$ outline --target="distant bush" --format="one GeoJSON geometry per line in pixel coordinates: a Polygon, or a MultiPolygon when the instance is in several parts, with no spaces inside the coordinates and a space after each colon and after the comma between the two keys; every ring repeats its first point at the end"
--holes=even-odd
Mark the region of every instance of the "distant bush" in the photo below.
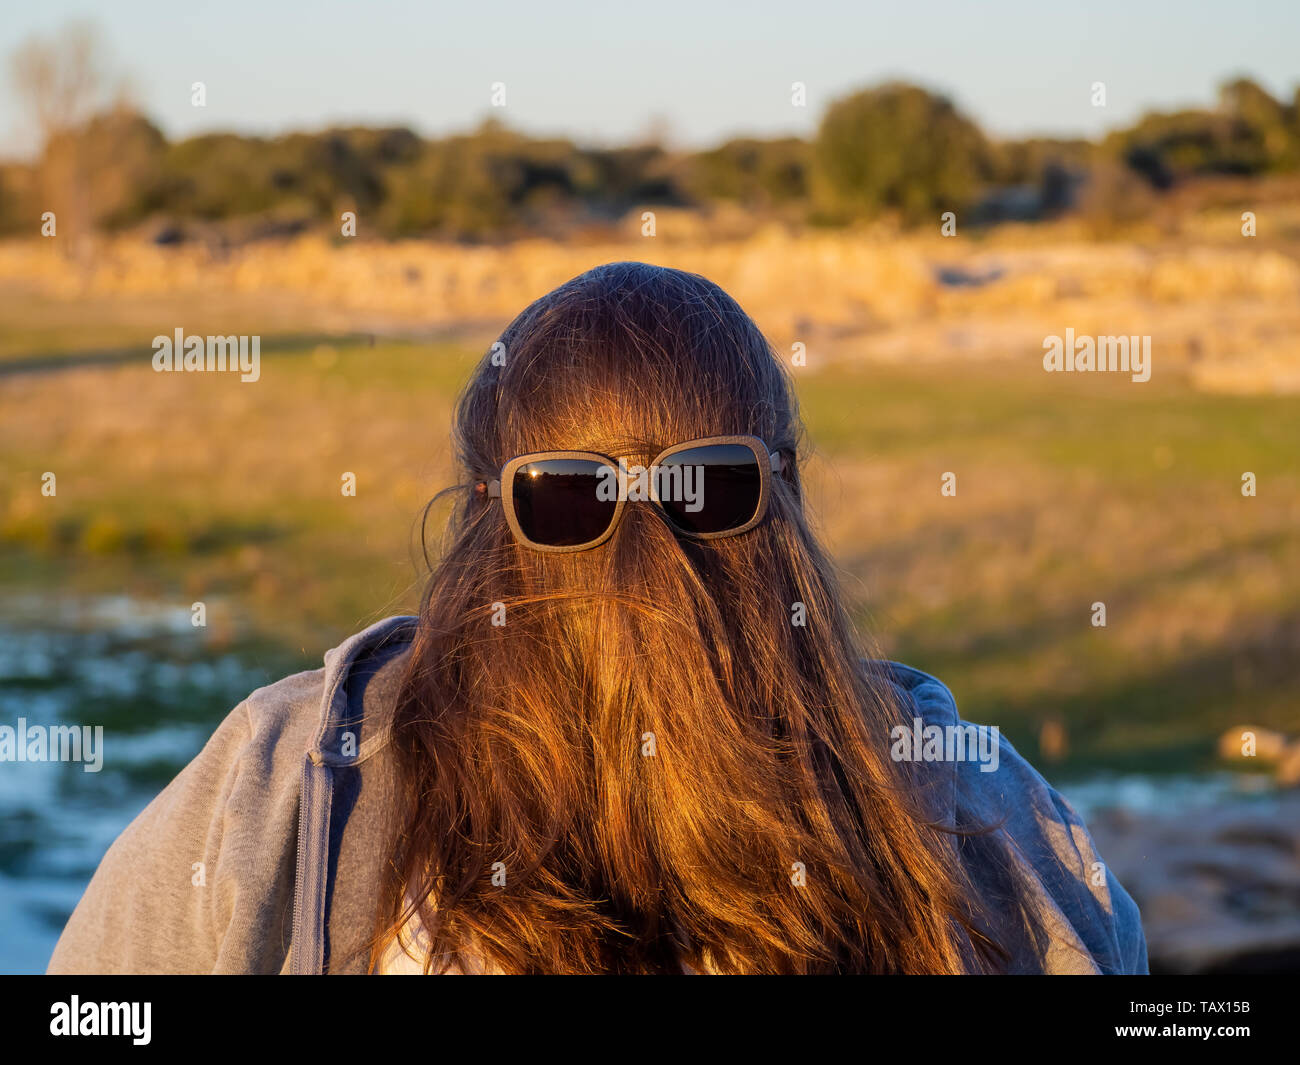
{"type": "Polygon", "coordinates": [[[960,113],[950,101],[918,87],[895,83],[858,93],[831,104],[821,124],[815,142],[816,194],[819,208],[831,220],[848,220],[895,212],[908,222],[936,219],[943,211],[960,209],[972,203],[981,187],[994,175],[992,150],[975,123],[960,113]]]}
{"type": "Polygon", "coordinates": [[[768,141],[748,138],[731,140],[716,148],[694,154],[686,162],[685,185],[692,198],[702,201],[731,201],[749,209],[760,211],[795,204],[806,204],[810,194],[812,146],[796,137],[768,141]]]}
{"type": "Polygon", "coordinates": [[[1258,85],[1244,78],[1222,85],[1217,109],[1147,114],[1134,127],[1111,134],[1102,144],[1107,154],[1122,161],[1155,188],[1163,190],[1187,178],[1210,175],[1256,175],[1300,170],[1300,89],[1291,105],[1281,103],[1258,85]]]}

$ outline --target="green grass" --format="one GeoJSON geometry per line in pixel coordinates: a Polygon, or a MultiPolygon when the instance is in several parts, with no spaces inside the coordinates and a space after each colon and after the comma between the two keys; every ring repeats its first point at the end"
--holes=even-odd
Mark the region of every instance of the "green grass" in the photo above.
{"type": "Polygon", "coordinates": [[[891,496],[865,505],[833,496],[846,514],[836,544],[851,574],[878,590],[858,619],[880,631],[888,652],[944,677],[968,717],[999,725],[1032,756],[1042,720],[1057,715],[1068,724],[1072,767],[1185,768],[1209,764],[1217,734],[1238,723],[1258,723],[1295,732],[1300,720],[1300,406],[1295,398],[1214,396],[1197,393],[1176,377],[1146,383],[1042,374],[1035,363],[966,369],[874,369],[807,378],[799,388],[812,440],[836,483],[857,465],[893,471],[891,496]],[[939,499],[939,476],[947,470],[958,473],[958,497],[939,499]],[[917,591],[940,573],[939,602],[917,604],[917,591]],[[1090,625],[1090,603],[1107,603],[1108,627],[1090,625]],[[1240,495],[1244,470],[1258,477],[1258,497],[1240,495]],[[855,506],[865,515],[861,530],[851,519],[855,506]]]}
{"type": "Polygon", "coordinates": [[[973,371],[940,366],[921,371],[884,367],[811,376],[799,381],[799,391],[815,445],[841,458],[911,454],[956,455],[977,452],[1024,458],[1062,469],[1085,469],[1128,482],[1240,475],[1241,471],[1294,476],[1300,435],[1300,402],[1293,398],[1206,395],[1191,390],[1182,376],[1135,383],[1120,375],[1047,374],[1032,360],[1018,364],[988,364],[973,371]],[[1163,469],[1156,449],[1168,449],[1163,469]]]}

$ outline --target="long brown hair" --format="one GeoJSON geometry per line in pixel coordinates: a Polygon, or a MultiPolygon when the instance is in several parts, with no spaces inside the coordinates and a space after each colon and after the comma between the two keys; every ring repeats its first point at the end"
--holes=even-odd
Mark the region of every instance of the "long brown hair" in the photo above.
{"type": "Polygon", "coordinates": [[[906,717],[879,674],[868,667],[841,600],[832,566],[805,519],[798,468],[803,436],[788,375],[756,325],[725,292],[699,275],[627,261],[601,266],[566,283],[525,309],[481,362],[458,403],[454,433],[462,479],[445,550],[429,581],[395,716],[393,742],[401,805],[389,881],[371,950],[372,968],[413,913],[428,936],[428,967],[551,973],[644,972],[958,972],[996,968],[1007,958],[959,853],[962,836],[942,828],[921,768],[889,759],[890,729],[906,717]],[[514,543],[499,503],[471,490],[516,455],[550,449],[589,449],[643,463],[668,444],[719,434],[753,434],[787,458],[762,524],[745,534],[702,544],[677,537],[651,507],[631,504],[613,538],[593,551],[542,555],[514,543]]]}

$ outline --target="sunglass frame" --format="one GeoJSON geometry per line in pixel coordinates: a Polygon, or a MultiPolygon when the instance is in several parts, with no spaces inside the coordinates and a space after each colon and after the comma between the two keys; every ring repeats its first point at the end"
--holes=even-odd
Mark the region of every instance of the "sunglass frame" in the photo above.
{"type": "MultiPolygon", "coordinates": [[[[513,458],[502,467],[499,479],[484,484],[489,498],[500,498],[507,523],[516,541],[527,548],[544,553],[569,553],[594,549],[607,541],[616,531],[627,503],[628,469],[623,459],[592,451],[557,450],[530,453],[513,458]],[[619,490],[614,512],[605,531],[594,540],[572,545],[551,545],[535,542],[526,535],[515,512],[513,490],[514,477],[519,468],[530,463],[554,459],[588,459],[609,465],[617,470],[619,490]]],[[[754,514],[746,523],[733,529],[701,533],[683,529],[659,501],[655,478],[651,478],[651,501],[676,533],[687,538],[704,541],[739,535],[755,527],[765,516],[771,493],[772,474],[783,468],[780,451],[771,451],[759,437],[747,435],[723,435],[696,439],[677,444],[663,450],[648,465],[653,470],[665,459],[680,452],[705,446],[728,445],[743,445],[753,453],[760,473],[759,497],[754,514]]]]}

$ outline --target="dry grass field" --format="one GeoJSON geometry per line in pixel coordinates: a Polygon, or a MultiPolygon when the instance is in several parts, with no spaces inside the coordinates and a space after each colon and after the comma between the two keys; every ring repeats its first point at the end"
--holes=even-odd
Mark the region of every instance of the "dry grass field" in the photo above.
{"type": "Polygon", "coordinates": [[[1159,374],[1185,374],[1196,388],[1219,392],[1300,392],[1300,206],[1279,203],[1262,214],[1260,238],[1242,237],[1239,211],[1203,211],[1181,218],[1176,228],[1128,233],[1123,240],[1096,240],[1079,223],[1000,228],[969,239],[897,234],[887,230],[797,233],[773,224],[739,238],[725,229],[715,236],[691,213],[659,212],[656,236],[592,244],[525,241],[497,247],[311,238],[217,250],[200,244],[159,246],[128,238],[102,241],[88,261],[72,265],[49,241],[0,243],[0,284],[27,297],[11,300],[0,339],[0,358],[130,345],[169,328],[168,312],[229,332],[353,332],[407,335],[476,326],[493,330],[535,297],[595,263],[631,258],[697,271],[717,281],[750,310],[781,350],[804,342],[812,370],[863,360],[903,364],[1041,358],[1043,337],[1071,327],[1079,334],[1149,334],[1154,338],[1159,374]]]}

